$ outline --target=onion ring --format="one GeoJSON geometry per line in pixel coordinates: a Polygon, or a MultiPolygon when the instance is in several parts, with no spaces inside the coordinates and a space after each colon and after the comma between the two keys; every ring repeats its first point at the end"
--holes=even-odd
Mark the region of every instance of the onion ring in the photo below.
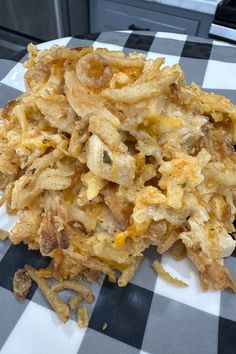
{"type": "Polygon", "coordinates": [[[112,71],[107,59],[96,53],[89,53],[84,56],[77,62],[76,69],[76,75],[83,85],[92,87],[93,88],[100,88],[104,86],[111,78],[112,74],[112,71]],[[91,62],[98,63],[102,66],[102,68],[101,74],[99,77],[93,76],[89,73],[92,67],[91,62]]]}

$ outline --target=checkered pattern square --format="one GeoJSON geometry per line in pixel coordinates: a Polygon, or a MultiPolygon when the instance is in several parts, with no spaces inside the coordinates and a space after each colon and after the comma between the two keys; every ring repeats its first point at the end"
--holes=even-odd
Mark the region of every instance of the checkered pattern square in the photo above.
{"type": "MultiPolygon", "coordinates": [[[[48,265],[49,260],[42,257],[36,251],[28,251],[26,246],[22,244],[15,246],[6,241],[0,243],[0,354],[21,354],[25,352],[32,354],[65,354],[69,353],[90,354],[95,352],[99,354],[134,354],[138,353],[193,354],[236,354],[236,296],[228,291],[222,293],[214,291],[204,294],[200,288],[197,272],[187,258],[177,263],[169,254],[157,255],[155,247],[145,251],[145,258],[131,282],[124,289],[112,284],[105,279],[102,286],[96,284],[92,285],[97,300],[89,308],[90,323],[86,330],[79,329],[74,318],[66,325],[62,325],[36,286],[33,287],[26,300],[22,303],[17,302],[12,292],[12,280],[15,270],[27,263],[31,264],[37,268],[48,265]],[[168,271],[189,284],[187,289],[179,289],[171,286],[155,275],[150,265],[153,259],[159,259],[168,271]]],[[[178,63],[183,67],[187,82],[194,81],[202,85],[204,89],[225,95],[236,104],[236,46],[222,42],[173,33],[118,31],[63,38],[38,45],[40,49],[48,48],[54,44],[76,47],[89,45],[127,52],[135,51],[146,53],[148,58],[165,57],[165,65],[172,65],[178,63]]],[[[24,91],[24,70],[25,50],[17,54],[14,61],[7,58],[0,59],[0,105],[4,106],[9,100],[14,98],[24,91]]],[[[15,217],[7,215],[3,206],[0,210],[0,228],[9,230],[16,221],[15,217]]],[[[225,262],[236,278],[236,258],[233,254],[225,262]]],[[[65,290],[61,296],[66,300],[71,294],[65,290]]]]}
{"type": "Polygon", "coordinates": [[[154,294],[152,304],[150,309],[148,321],[143,342],[143,349],[148,352],[153,354],[157,353],[174,354],[185,353],[192,354],[205,353],[212,354],[217,353],[217,345],[218,317],[202,312],[184,304],[159,295],[154,294]]]}

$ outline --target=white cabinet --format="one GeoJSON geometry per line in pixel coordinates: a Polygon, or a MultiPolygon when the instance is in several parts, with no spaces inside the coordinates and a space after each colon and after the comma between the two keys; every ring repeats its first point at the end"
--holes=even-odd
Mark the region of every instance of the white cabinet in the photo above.
{"type": "Polygon", "coordinates": [[[142,30],[161,31],[183,33],[193,35],[208,36],[209,28],[213,18],[213,15],[203,14],[170,6],[150,2],[143,0],[90,0],[90,32],[133,29],[142,30]]]}

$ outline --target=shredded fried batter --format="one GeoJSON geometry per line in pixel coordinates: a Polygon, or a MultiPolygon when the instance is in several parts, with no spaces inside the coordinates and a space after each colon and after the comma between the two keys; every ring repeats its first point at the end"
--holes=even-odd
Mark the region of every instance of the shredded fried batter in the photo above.
{"type": "Polygon", "coordinates": [[[36,282],[43,294],[47,300],[56,312],[61,321],[65,323],[69,320],[69,308],[53,290],[51,289],[46,280],[38,277],[37,272],[34,268],[29,265],[26,265],[25,268],[32,280],[36,282]]]}
{"type": "Polygon", "coordinates": [[[156,273],[165,280],[171,284],[180,287],[188,287],[188,285],[182,281],[174,277],[166,271],[165,270],[163,266],[162,266],[158,260],[155,260],[152,264],[152,266],[156,273]]]}
{"type": "Polygon", "coordinates": [[[76,310],[78,307],[80,303],[83,299],[82,295],[73,295],[70,299],[68,303],[71,310],[76,310]]]}
{"type": "Polygon", "coordinates": [[[88,315],[88,311],[86,306],[83,306],[78,309],[78,324],[80,328],[84,328],[88,327],[89,321],[88,315]]]}
{"type": "Polygon", "coordinates": [[[84,299],[89,303],[91,303],[93,302],[95,298],[94,295],[91,290],[86,286],[77,280],[65,280],[63,281],[58,283],[53,286],[52,285],[52,290],[57,292],[66,289],[70,289],[75,291],[81,294],[84,299]]]}
{"type": "Polygon", "coordinates": [[[13,289],[17,299],[19,300],[23,300],[27,295],[31,287],[32,283],[32,281],[26,270],[27,269],[22,268],[22,269],[17,270],[15,274],[14,273],[13,284],[13,289]]]}
{"type": "MultiPolygon", "coordinates": [[[[25,65],[27,71],[25,76],[26,92],[8,104],[1,112],[3,123],[0,127],[0,186],[3,192],[0,204],[6,203],[7,211],[18,215],[18,221],[11,231],[9,237],[14,244],[24,241],[32,249],[39,249],[42,254],[52,258],[52,266],[45,274],[63,282],[53,287],[57,291],[64,288],[74,289],[74,276],[87,274],[90,279],[97,279],[101,273],[107,275],[110,280],[123,287],[132,277],[142,258],[144,250],[151,245],[156,246],[158,252],[163,253],[171,249],[175,257],[180,258],[186,254],[198,269],[203,290],[212,287],[216,289],[230,288],[235,291],[235,284],[228,271],[221,263],[223,258],[231,255],[235,247],[234,232],[236,185],[236,155],[233,146],[236,142],[236,107],[227,98],[202,91],[196,84],[186,85],[182,70],[178,65],[162,67],[165,59],[145,60],[145,55],[133,53],[125,57],[124,53],[86,47],[73,49],[56,46],[40,52],[32,43],[28,48],[29,58],[25,65]]],[[[28,273],[41,287],[51,303],[59,312],[63,321],[67,321],[69,314],[68,306],[58,301],[57,294],[48,286],[41,270],[38,274],[27,266],[28,273]]],[[[76,290],[85,298],[83,291],[76,286],[76,290]]],[[[2,233],[1,238],[8,236],[2,233]]]]}
{"type": "Polygon", "coordinates": [[[0,240],[4,240],[9,237],[9,232],[2,230],[0,230],[0,240]]]}

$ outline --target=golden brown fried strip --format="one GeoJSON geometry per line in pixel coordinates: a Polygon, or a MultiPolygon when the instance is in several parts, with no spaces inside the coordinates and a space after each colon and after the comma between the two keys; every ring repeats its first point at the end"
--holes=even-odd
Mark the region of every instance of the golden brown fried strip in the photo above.
{"type": "Polygon", "coordinates": [[[170,249],[170,252],[173,257],[178,261],[186,257],[186,248],[181,240],[179,240],[175,242],[170,249]]]}
{"type": "MultiPolygon", "coordinates": [[[[194,83],[190,86],[182,87],[181,90],[182,96],[184,99],[184,103],[188,105],[192,105],[192,107],[204,114],[208,115],[212,115],[214,120],[214,113],[221,113],[222,115],[220,120],[223,120],[224,116],[228,116],[234,119],[236,118],[236,108],[229,99],[223,96],[218,95],[214,93],[209,93],[202,90],[197,84],[194,83]]],[[[217,117],[219,120],[219,115],[217,117]]]]}
{"type": "Polygon", "coordinates": [[[156,96],[158,96],[166,89],[177,80],[179,76],[177,72],[172,72],[169,76],[158,79],[154,79],[149,82],[142,83],[136,86],[126,86],[120,89],[105,89],[101,92],[101,96],[115,102],[120,101],[126,103],[133,103],[156,96]]]}
{"type": "Polygon", "coordinates": [[[176,286],[181,287],[188,287],[188,285],[182,281],[172,276],[167,272],[165,270],[162,265],[161,265],[159,261],[155,260],[152,264],[152,266],[156,273],[165,280],[169,283],[176,286]]]}
{"type": "Polygon", "coordinates": [[[9,100],[6,105],[3,109],[1,113],[1,118],[4,119],[8,120],[10,118],[10,114],[11,112],[17,104],[19,100],[19,98],[17,99],[9,100]]]}
{"type": "Polygon", "coordinates": [[[231,277],[228,269],[224,266],[220,264],[216,261],[215,261],[208,265],[207,264],[206,268],[205,272],[202,272],[201,277],[201,285],[203,289],[205,291],[209,289],[210,285],[212,285],[214,289],[219,290],[223,290],[227,288],[231,288],[235,293],[236,291],[236,281],[231,277]]]}
{"type": "Polygon", "coordinates": [[[201,251],[198,245],[197,247],[193,248],[186,247],[187,255],[188,257],[193,263],[197,268],[199,272],[204,272],[206,268],[206,267],[209,263],[209,260],[201,254],[201,251]]]}
{"type": "Polygon", "coordinates": [[[12,215],[16,215],[17,213],[17,209],[12,208],[11,205],[11,198],[8,198],[6,201],[6,210],[7,214],[12,215]]]}
{"type": "Polygon", "coordinates": [[[38,53],[38,60],[43,62],[44,63],[49,64],[49,63],[61,60],[63,61],[68,60],[77,60],[79,59],[88,53],[92,51],[92,47],[81,47],[74,49],[75,50],[69,48],[60,46],[59,45],[55,45],[50,48],[50,49],[42,51],[38,53]]]}
{"type": "Polygon", "coordinates": [[[48,279],[49,278],[53,278],[54,272],[54,266],[53,262],[51,262],[48,267],[39,269],[37,272],[37,274],[40,278],[44,278],[48,279]]]}
{"type": "Polygon", "coordinates": [[[70,318],[69,313],[69,308],[55,292],[51,289],[46,280],[41,278],[37,275],[37,271],[31,266],[26,264],[25,268],[32,280],[36,282],[43,294],[47,300],[53,308],[62,322],[66,323],[69,319],[70,318]]]}
{"type": "Polygon", "coordinates": [[[106,144],[113,149],[116,150],[118,149],[122,141],[122,138],[120,134],[110,121],[105,118],[94,115],[89,118],[89,131],[90,131],[95,134],[106,144]]]}
{"type": "Polygon", "coordinates": [[[95,298],[93,293],[92,290],[83,284],[78,280],[64,280],[52,286],[52,290],[57,292],[66,289],[70,289],[75,291],[81,294],[85,300],[89,303],[91,303],[93,302],[95,298]]]}
{"type": "Polygon", "coordinates": [[[69,306],[71,310],[76,310],[78,307],[80,303],[83,299],[83,296],[79,294],[80,295],[73,295],[70,299],[68,303],[69,306]]]}
{"type": "Polygon", "coordinates": [[[0,230],[0,240],[4,240],[9,237],[9,232],[4,230],[0,230]]]}
{"type": "Polygon", "coordinates": [[[143,67],[145,62],[144,57],[133,53],[132,56],[126,57],[123,56],[125,55],[121,52],[114,51],[110,51],[105,48],[97,48],[95,52],[100,54],[105,58],[106,58],[110,65],[112,65],[123,68],[141,68],[143,67]]]}
{"type": "Polygon", "coordinates": [[[0,208],[11,196],[12,191],[14,183],[15,182],[10,182],[6,187],[6,188],[3,194],[0,199],[0,208]]]}
{"type": "Polygon", "coordinates": [[[138,256],[134,258],[133,258],[130,263],[128,267],[124,270],[118,280],[118,285],[121,287],[123,287],[127,285],[130,280],[131,280],[140,264],[143,259],[143,257],[142,256],[138,256]]]}
{"type": "Polygon", "coordinates": [[[171,232],[165,234],[158,243],[157,249],[158,253],[164,254],[176,241],[178,236],[178,234],[177,230],[172,231],[174,232],[169,231],[171,232]]]}
{"type": "Polygon", "coordinates": [[[116,282],[116,277],[115,273],[109,265],[105,263],[94,258],[89,258],[87,261],[83,262],[83,265],[88,268],[97,272],[97,271],[106,274],[104,275],[108,275],[109,280],[114,283],[116,282]]]}
{"type": "Polygon", "coordinates": [[[100,274],[99,272],[88,270],[90,269],[85,269],[81,272],[82,274],[86,279],[88,281],[92,283],[97,281],[100,279],[98,279],[100,274]]]}
{"type": "Polygon", "coordinates": [[[87,328],[88,326],[89,320],[88,315],[88,311],[86,306],[83,306],[78,309],[78,324],[80,328],[87,328]]]}
{"type": "Polygon", "coordinates": [[[132,213],[133,208],[133,204],[128,202],[124,199],[119,198],[117,195],[117,188],[114,184],[110,183],[108,185],[103,188],[100,194],[103,196],[105,204],[107,205],[116,220],[117,219],[121,224],[122,227],[127,226],[129,219],[132,213]]]}
{"type": "Polygon", "coordinates": [[[116,277],[115,273],[109,265],[100,261],[95,258],[91,257],[89,258],[78,253],[71,251],[64,250],[63,252],[73,259],[77,261],[83,265],[85,267],[97,272],[101,272],[107,275],[108,275],[110,281],[112,282],[116,282],[116,277]]]}
{"type": "Polygon", "coordinates": [[[32,68],[26,71],[24,78],[26,88],[28,89],[32,88],[37,84],[44,84],[48,80],[50,72],[50,67],[42,62],[37,62],[35,66],[32,68]]]}
{"type": "Polygon", "coordinates": [[[21,210],[17,213],[19,218],[17,222],[12,229],[10,235],[10,239],[13,244],[17,244],[21,242],[35,243],[35,239],[40,225],[41,217],[41,211],[37,205],[32,205],[30,210],[21,210]]]}
{"type": "Polygon", "coordinates": [[[143,71],[139,78],[135,81],[134,85],[140,84],[140,83],[152,80],[152,79],[157,78],[160,72],[160,67],[164,64],[165,60],[164,58],[157,58],[156,60],[152,61],[146,61],[144,66],[143,71]]]}

